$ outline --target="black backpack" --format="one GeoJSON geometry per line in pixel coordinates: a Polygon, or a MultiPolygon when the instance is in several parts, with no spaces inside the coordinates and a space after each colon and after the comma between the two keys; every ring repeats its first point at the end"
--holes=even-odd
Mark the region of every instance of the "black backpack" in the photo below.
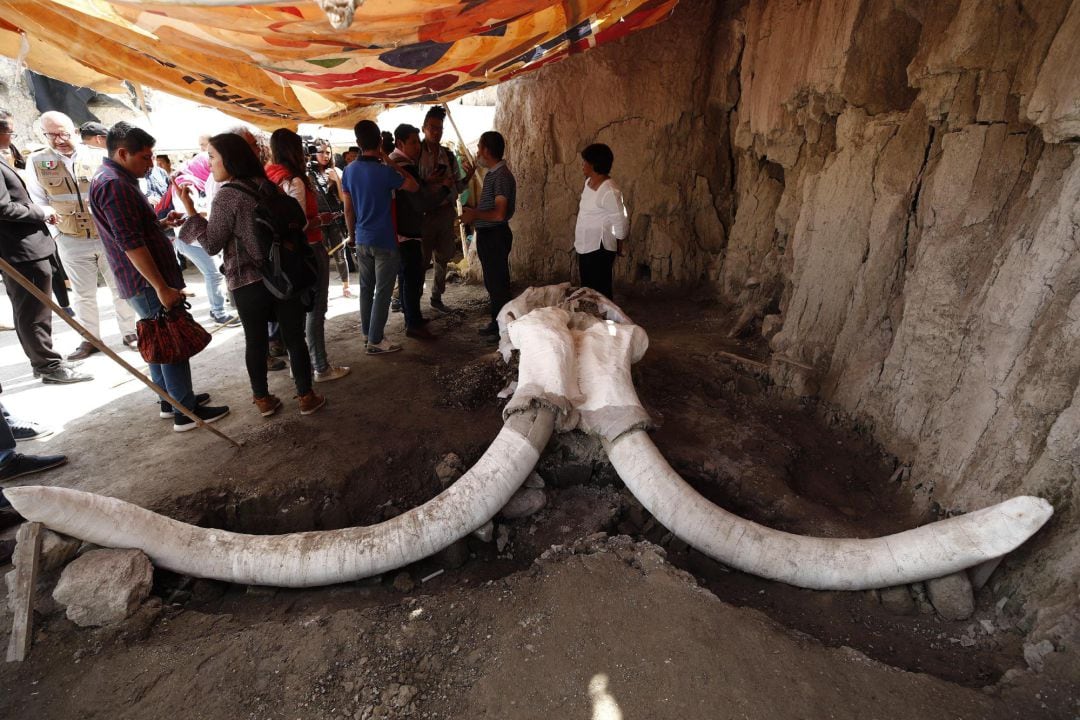
{"type": "Polygon", "coordinates": [[[263,284],[273,296],[279,299],[301,298],[305,307],[310,307],[313,303],[317,272],[316,261],[304,231],[307,220],[305,212],[298,202],[275,186],[270,190],[258,190],[237,182],[230,182],[223,186],[236,189],[254,198],[257,204],[254,213],[256,238],[263,252],[264,259],[260,267],[263,284]]]}

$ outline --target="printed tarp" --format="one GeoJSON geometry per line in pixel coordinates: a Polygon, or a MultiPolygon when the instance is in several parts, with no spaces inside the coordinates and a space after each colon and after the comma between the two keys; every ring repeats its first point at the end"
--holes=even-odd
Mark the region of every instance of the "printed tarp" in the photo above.
{"type": "Polygon", "coordinates": [[[319,3],[228,0],[159,0],[152,2],[89,0],[0,0],[0,26],[24,32],[32,50],[25,59],[29,67],[62,48],[72,66],[191,98],[265,127],[288,121],[311,121],[345,127],[389,104],[439,102],[508,79],[655,24],[667,18],[678,0],[358,0],[319,0],[324,4],[357,4],[352,24],[342,30],[333,29],[319,3]]]}

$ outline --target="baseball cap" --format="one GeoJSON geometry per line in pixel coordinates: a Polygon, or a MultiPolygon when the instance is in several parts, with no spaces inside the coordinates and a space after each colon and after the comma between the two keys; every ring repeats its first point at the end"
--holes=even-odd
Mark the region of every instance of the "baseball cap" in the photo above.
{"type": "Polygon", "coordinates": [[[79,132],[81,137],[84,138],[98,136],[108,136],[108,129],[102,124],[98,122],[90,121],[80,126],[79,132]]]}

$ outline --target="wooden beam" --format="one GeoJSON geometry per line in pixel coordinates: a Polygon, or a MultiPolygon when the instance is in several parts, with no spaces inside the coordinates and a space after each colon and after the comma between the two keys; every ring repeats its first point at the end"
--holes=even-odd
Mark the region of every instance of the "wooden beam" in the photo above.
{"type": "Polygon", "coordinates": [[[31,647],[33,624],[33,605],[36,589],[42,542],[41,532],[43,527],[41,523],[33,522],[27,524],[25,534],[17,544],[14,556],[16,568],[14,595],[14,605],[15,613],[12,631],[6,657],[7,662],[22,662],[27,656],[31,647]]]}
{"type": "Polygon", "coordinates": [[[16,282],[70,326],[88,342],[122,367],[143,383],[163,400],[167,401],[184,415],[196,423],[198,427],[205,428],[238,448],[242,447],[242,443],[236,440],[204,421],[191,410],[185,407],[172,397],[164,390],[124,360],[77,321],[65,312],[48,296],[26,278],[15,267],[0,257],[0,268],[7,279],[16,282]]]}

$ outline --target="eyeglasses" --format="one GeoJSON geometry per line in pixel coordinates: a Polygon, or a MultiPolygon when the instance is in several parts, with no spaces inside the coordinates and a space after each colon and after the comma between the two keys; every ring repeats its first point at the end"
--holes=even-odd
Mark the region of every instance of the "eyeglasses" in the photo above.
{"type": "Polygon", "coordinates": [[[68,140],[71,138],[71,134],[66,131],[62,131],[58,133],[44,133],[44,136],[49,139],[56,140],[68,140]]]}

